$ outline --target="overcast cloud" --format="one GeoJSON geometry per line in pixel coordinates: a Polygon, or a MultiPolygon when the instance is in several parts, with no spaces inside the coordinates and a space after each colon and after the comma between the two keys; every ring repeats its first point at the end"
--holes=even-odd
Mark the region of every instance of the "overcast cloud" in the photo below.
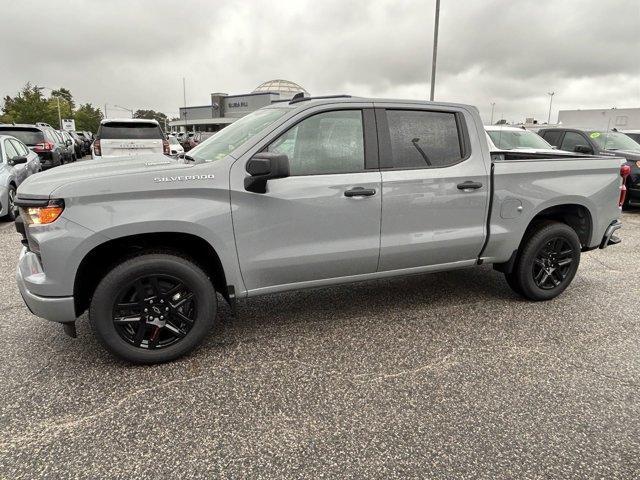
{"type": "MultiPolygon", "coordinates": [[[[208,104],[210,92],[247,93],[264,81],[280,77],[300,84],[313,94],[347,93],[354,95],[405,98],[428,98],[435,0],[388,0],[195,1],[90,0],[61,1],[0,0],[2,6],[0,95],[14,95],[27,81],[55,88],[68,87],[79,102],[119,104],[134,109],[153,108],[175,117],[182,101],[182,77],[186,77],[188,105],[208,104]]],[[[640,107],[640,0],[441,0],[441,11],[436,100],[475,104],[488,121],[491,101],[496,103],[496,120],[502,114],[512,122],[533,116],[546,122],[549,91],[555,91],[553,121],[559,109],[579,108],[640,107]]]]}

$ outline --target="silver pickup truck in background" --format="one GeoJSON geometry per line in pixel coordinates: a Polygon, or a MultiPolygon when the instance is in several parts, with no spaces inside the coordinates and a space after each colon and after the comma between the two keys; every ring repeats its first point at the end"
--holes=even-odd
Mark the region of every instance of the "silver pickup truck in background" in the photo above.
{"type": "Polygon", "coordinates": [[[171,360],[193,349],[208,333],[217,314],[216,291],[234,305],[235,300],[275,292],[489,264],[505,274],[509,287],[529,300],[551,300],[567,288],[576,273],[582,252],[617,243],[626,169],[621,158],[489,151],[483,126],[476,108],[457,104],[341,97],[307,98],[296,96],[292,101],[263,108],[235,122],[189,152],[182,160],[160,155],[67,165],[29,179],[19,187],[17,201],[21,215],[16,224],[24,243],[17,271],[17,282],[25,302],[36,316],[65,324],[65,332],[75,334],[75,319],[87,310],[95,334],[111,352],[133,363],[151,363],[171,360]]]}

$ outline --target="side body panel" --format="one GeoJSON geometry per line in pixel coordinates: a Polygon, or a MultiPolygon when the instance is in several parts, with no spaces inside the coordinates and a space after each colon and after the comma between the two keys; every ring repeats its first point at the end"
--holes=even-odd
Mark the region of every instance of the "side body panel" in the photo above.
{"type": "Polygon", "coordinates": [[[618,158],[590,158],[561,158],[545,160],[525,160],[495,161],[494,166],[494,190],[490,223],[490,235],[488,244],[482,256],[483,261],[494,263],[506,262],[518,247],[528,225],[535,216],[547,208],[559,205],[579,205],[588,209],[591,218],[592,232],[588,247],[598,247],[608,225],[620,216],[621,211],[618,205],[621,181],[619,170],[623,160],[618,158]]]}

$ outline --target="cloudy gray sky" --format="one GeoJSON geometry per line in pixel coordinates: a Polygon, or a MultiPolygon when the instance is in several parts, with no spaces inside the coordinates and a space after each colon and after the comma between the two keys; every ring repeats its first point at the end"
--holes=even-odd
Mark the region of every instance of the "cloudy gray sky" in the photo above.
{"type": "MultiPolygon", "coordinates": [[[[354,95],[408,98],[428,98],[435,0],[256,0],[104,1],[92,0],[1,0],[0,95],[14,95],[26,81],[52,87],[66,86],[80,102],[116,104],[133,108],[154,108],[175,117],[182,102],[182,77],[186,78],[188,104],[208,104],[210,92],[247,93],[264,81],[279,77],[297,82],[313,94],[349,93],[354,95]]],[[[488,121],[491,101],[496,103],[496,119],[501,115],[515,122],[531,115],[546,121],[549,91],[555,91],[553,120],[561,108],[640,107],[640,0],[441,0],[441,14],[436,99],[475,104],[488,121]]]]}

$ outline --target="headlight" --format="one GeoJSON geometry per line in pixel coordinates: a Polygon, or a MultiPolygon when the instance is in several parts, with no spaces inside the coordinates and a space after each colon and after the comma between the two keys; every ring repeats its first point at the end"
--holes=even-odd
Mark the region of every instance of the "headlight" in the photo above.
{"type": "Polygon", "coordinates": [[[64,209],[64,200],[50,200],[46,206],[25,206],[20,208],[20,213],[24,221],[28,225],[42,225],[51,224],[60,217],[64,209]]]}

